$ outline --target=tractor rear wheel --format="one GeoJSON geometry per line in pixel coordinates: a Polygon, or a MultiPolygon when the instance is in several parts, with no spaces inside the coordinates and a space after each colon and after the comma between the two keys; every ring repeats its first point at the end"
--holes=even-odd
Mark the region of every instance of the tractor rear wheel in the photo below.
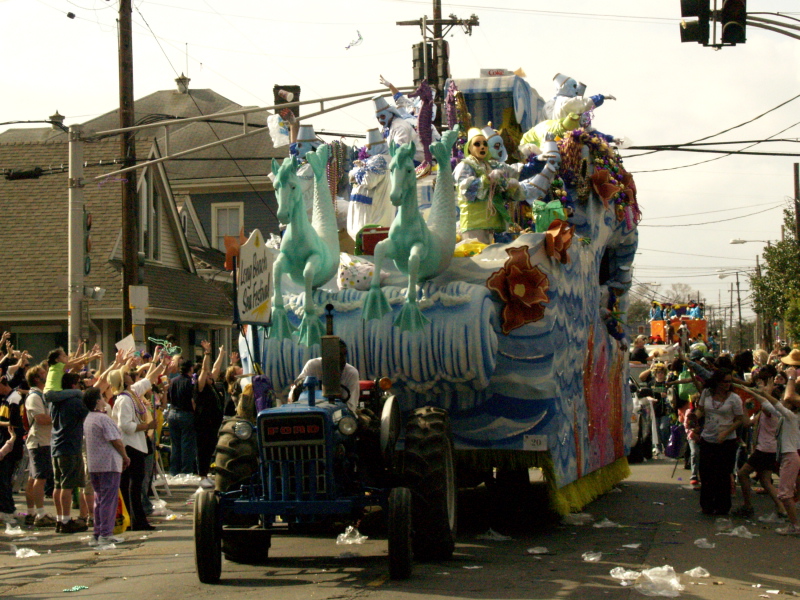
{"type": "Polygon", "coordinates": [[[392,488],[389,498],[388,531],[388,543],[390,578],[398,580],[407,579],[411,576],[412,564],[412,497],[409,488],[392,488]]]}
{"type": "Polygon", "coordinates": [[[416,409],[406,424],[404,463],[405,484],[412,491],[413,547],[414,556],[420,560],[446,560],[451,557],[455,546],[456,522],[456,489],[453,445],[448,413],[442,409],[428,406],[416,409]]]}

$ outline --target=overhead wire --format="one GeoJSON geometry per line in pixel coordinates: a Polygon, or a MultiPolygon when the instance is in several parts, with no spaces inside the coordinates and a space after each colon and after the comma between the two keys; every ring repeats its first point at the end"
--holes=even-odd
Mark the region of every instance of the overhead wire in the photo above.
{"type": "MultiPolygon", "coordinates": [[[[251,190],[273,216],[277,220],[277,214],[256,188],[249,177],[245,174],[238,161],[233,158],[230,151],[224,143],[219,146],[228,154],[228,156],[233,162],[242,177],[247,183],[251,190]]],[[[150,27],[147,21],[137,6],[136,9],[139,14],[164,54],[165,58],[176,75],[178,75],[177,71],[161,45],[157,37],[150,27]]],[[[220,136],[215,130],[213,126],[209,122],[208,127],[212,134],[216,137],[217,141],[221,140],[220,136]]],[[[201,116],[203,113],[192,94],[187,94],[192,101],[201,116]]]]}
{"type": "Polygon", "coordinates": [[[638,227],[669,228],[676,227],[687,227],[712,224],[731,221],[749,217],[779,208],[783,205],[765,209],[761,209],[755,212],[731,218],[697,223],[677,224],[651,225],[640,223],[638,227]]]}

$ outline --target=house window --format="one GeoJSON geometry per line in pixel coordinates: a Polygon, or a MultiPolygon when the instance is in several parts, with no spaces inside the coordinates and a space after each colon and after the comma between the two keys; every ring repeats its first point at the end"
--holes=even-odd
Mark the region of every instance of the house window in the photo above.
{"type": "Polygon", "coordinates": [[[212,205],[212,224],[213,244],[214,248],[225,251],[224,240],[224,236],[233,236],[238,237],[239,233],[243,226],[243,203],[217,203],[212,205]]]}
{"type": "Polygon", "coordinates": [[[140,227],[139,244],[140,252],[144,253],[147,260],[160,261],[161,227],[161,208],[162,196],[158,184],[154,181],[152,169],[146,169],[140,179],[139,192],[139,223],[140,227]]]}

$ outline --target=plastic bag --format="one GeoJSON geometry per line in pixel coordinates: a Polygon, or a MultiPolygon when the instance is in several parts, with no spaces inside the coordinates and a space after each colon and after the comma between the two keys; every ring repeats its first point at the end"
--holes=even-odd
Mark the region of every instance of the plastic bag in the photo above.
{"type": "Polygon", "coordinates": [[[271,139],[275,148],[290,145],[289,128],[288,123],[278,114],[272,114],[267,119],[267,123],[271,139]]]}
{"type": "Polygon", "coordinates": [[[694,541],[695,546],[702,549],[711,549],[715,548],[715,544],[708,541],[707,538],[700,538],[694,541]]]}
{"type": "Polygon", "coordinates": [[[586,552],[582,554],[583,561],[588,562],[599,562],[602,557],[602,552],[586,552]]]}
{"type": "Polygon", "coordinates": [[[641,574],[634,584],[635,589],[644,595],[651,596],[677,597],[684,587],[680,582],[679,577],[673,568],[667,564],[662,567],[657,567],[645,570],[641,574]]]}
{"type": "Polygon", "coordinates": [[[585,513],[571,513],[564,516],[562,520],[562,524],[573,525],[583,525],[591,522],[595,519],[591,514],[585,513]]]}
{"type": "Polygon", "coordinates": [[[593,527],[598,528],[617,528],[622,527],[621,525],[608,519],[609,518],[605,518],[598,522],[593,524],[593,527]]]}
{"type": "Polygon", "coordinates": [[[490,528],[486,533],[476,536],[476,539],[496,541],[508,541],[513,539],[508,536],[503,535],[495,531],[490,528]]]}
{"type": "Polygon", "coordinates": [[[130,526],[130,516],[124,503],[121,491],[118,494],[118,503],[116,517],[113,532],[115,535],[119,535],[125,532],[130,526]]]}
{"type": "Polygon", "coordinates": [[[625,569],[622,567],[616,567],[610,571],[610,575],[614,578],[620,580],[621,585],[626,586],[634,585],[635,580],[639,578],[641,574],[639,571],[629,570],[625,569]]]}
{"type": "Polygon", "coordinates": [[[18,548],[15,553],[16,558],[28,558],[40,556],[39,553],[29,548],[18,548]]]}
{"type": "Polygon", "coordinates": [[[685,572],[685,574],[691,577],[696,578],[705,578],[710,577],[710,573],[702,567],[699,566],[685,572]]]}
{"type": "Polygon", "coordinates": [[[684,425],[679,424],[671,426],[669,440],[664,452],[665,456],[669,458],[676,459],[680,457],[684,448],[686,436],[684,425]]]}
{"type": "Polygon", "coordinates": [[[715,527],[718,532],[722,532],[729,531],[733,529],[733,523],[731,519],[725,518],[718,518],[715,522],[715,527]]]}
{"type": "Polygon", "coordinates": [[[348,526],[343,534],[338,534],[336,542],[337,545],[342,545],[363,544],[369,537],[361,535],[357,529],[352,526],[348,526]]]}
{"type": "Polygon", "coordinates": [[[751,539],[754,537],[758,537],[758,534],[754,534],[749,531],[744,525],[735,528],[727,532],[721,532],[716,535],[725,535],[747,539],[751,539]]]}

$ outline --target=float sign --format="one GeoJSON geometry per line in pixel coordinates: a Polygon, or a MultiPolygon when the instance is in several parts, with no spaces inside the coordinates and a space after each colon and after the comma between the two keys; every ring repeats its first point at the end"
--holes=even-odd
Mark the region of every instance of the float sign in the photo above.
{"type": "Polygon", "coordinates": [[[259,230],[255,229],[244,244],[240,248],[237,270],[237,304],[240,323],[270,324],[271,315],[272,273],[276,252],[266,246],[264,239],[259,230]]]}

